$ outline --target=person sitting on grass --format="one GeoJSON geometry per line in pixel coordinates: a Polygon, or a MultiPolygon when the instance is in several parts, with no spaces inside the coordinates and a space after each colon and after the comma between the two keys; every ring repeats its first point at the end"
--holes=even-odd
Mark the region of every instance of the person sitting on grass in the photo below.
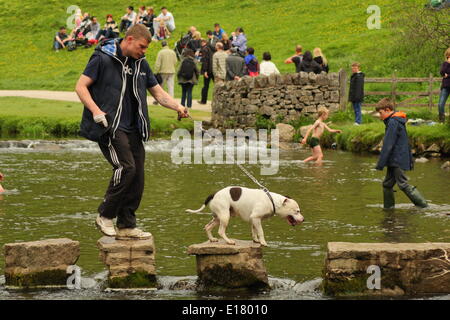
{"type": "Polygon", "coordinates": [[[55,51],[58,51],[60,49],[64,49],[66,46],[67,42],[72,41],[74,40],[68,36],[66,28],[63,25],[56,34],[54,40],[54,45],[53,47],[55,51]]]}
{"type": "MultiPolygon", "coordinates": [[[[1,184],[0,185],[0,194],[5,192],[5,191],[1,184]]],[[[4,176],[0,171],[0,182],[4,180],[4,176]]]]}
{"type": "Polygon", "coordinates": [[[96,38],[98,41],[102,41],[103,39],[118,38],[119,36],[119,31],[118,27],[111,14],[106,15],[106,22],[103,29],[99,31],[96,38]]]}
{"type": "Polygon", "coordinates": [[[329,114],[329,110],[325,107],[320,107],[318,110],[318,118],[314,124],[307,130],[305,136],[301,142],[302,144],[306,144],[309,135],[313,130],[313,134],[311,138],[308,143],[310,147],[313,155],[305,159],[304,162],[308,162],[314,160],[318,164],[322,164],[323,154],[319,142],[320,138],[326,128],[329,132],[336,133],[341,133],[341,130],[330,129],[324,121],[328,118],[329,114]]]}
{"type": "Polygon", "coordinates": [[[163,20],[159,24],[159,28],[157,32],[154,37],[154,39],[158,40],[164,40],[169,38],[170,37],[170,33],[163,20]]]}

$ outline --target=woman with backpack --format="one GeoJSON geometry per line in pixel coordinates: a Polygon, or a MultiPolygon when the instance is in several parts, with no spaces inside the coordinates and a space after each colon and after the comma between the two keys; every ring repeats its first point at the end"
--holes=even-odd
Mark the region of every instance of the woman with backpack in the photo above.
{"type": "Polygon", "coordinates": [[[199,76],[199,72],[196,66],[195,60],[195,55],[194,51],[186,47],[183,51],[183,59],[178,72],[178,84],[180,84],[182,88],[182,94],[181,105],[190,108],[192,107],[192,94],[193,86],[197,84],[199,76]],[[187,99],[187,105],[185,104],[187,99]]]}
{"type": "Polygon", "coordinates": [[[251,47],[247,48],[246,53],[247,53],[244,59],[247,69],[248,76],[255,77],[259,75],[259,64],[257,59],[254,55],[254,48],[251,47]]]}

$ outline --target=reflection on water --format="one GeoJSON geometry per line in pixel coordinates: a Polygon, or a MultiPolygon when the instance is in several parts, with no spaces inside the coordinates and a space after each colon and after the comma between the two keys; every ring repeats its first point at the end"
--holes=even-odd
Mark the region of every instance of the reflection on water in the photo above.
{"type": "MultiPolygon", "coordinates": [[[[450,201],[448,196],[450,173],[440,169],[441,162],[437,160],[418,165],[408,176],[430,202],[430,208],[416,210],[402,192],[396,192],[397,209],[383,211],[381,182],[385,174],[374,169],[377,157],[357,155],[338,151],[325,151],[325,160],[322,166],[301,162],[309,154],[308,150],[280,151],[279,172],[272,176],[259,176],[259,165],[244,166],[272,191],[293,197],[299,204],[306,222],[296,227],[291,227],[284,220],[274,217],[262,222],[269,247],[264,249],[264,262],[271,278],[273,292],[245,297],[257,299],[315,299],[324,298],[317,289],[324,264],[327,243],[333,241],[364,242],[450,242],[450,201]]],[[[6,243],[65,237],[80,241],[82,253],[77,264],[82,268],[86,281],[101,281],[104,267],[99,260],[96,242],[101,236],[94,226],[96,210],[109,182],[111,168],[93,143],[71,141],[49,151],[44,145],[39,148],[13,145],[8,148],[0,148],[0,170],[8,177],[2,184],[7,191],[0,202],[0,246],[6,243]]],[[[191,290],[174,290],[172,286],[180,280],[195,281],[195,258],[186,254],[187,246],[207,240],[203,227],[210,219],[209,215],[184,213],[186,208],[198,208],[209,194],[229,185],[239,185],[252,188],[257,187],[234,165],[174,165],[170,159],[170,141],[152,142],[147,145],[146,176],[144,196],[137,215],[139,226],[153,233],[157,248],[157,272],[160,282],[165,284],[156,292],[126,296],[139,299],[221,298],[199,295],[191,290]]],[[[28,296],[0,289],[0,299],[11,297],[54,299],[122,298],[121,294],[104,292],[95,287],[75,292],[64,290],[52,292],[37,292],[28,296]]],[[[230,238],[251,240],[250,225],[238,219],[232,219],[227,231],[230,238]]],[[[0,256],[0,275],[3,271],[4,259],[0,256]]]]}

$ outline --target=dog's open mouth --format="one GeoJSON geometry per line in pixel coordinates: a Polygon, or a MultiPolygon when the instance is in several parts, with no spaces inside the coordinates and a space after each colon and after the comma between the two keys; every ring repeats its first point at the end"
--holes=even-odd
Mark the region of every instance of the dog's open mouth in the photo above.
{"type": "Polygon", "coordinates": [[[291,226],[295,226],[297,225],[297,221],[296,220],[293,216],[289,215],[287,217],[288,222],[291,226]]]}

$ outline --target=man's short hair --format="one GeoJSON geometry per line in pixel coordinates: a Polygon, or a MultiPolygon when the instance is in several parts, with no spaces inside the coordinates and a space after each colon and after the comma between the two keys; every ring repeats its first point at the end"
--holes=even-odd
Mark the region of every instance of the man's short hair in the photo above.
{"type": "Polygon", "coordinates": [[[231,47],[230,49],[231,53],[237,53],[237,47],[231,47]]]}
{"type": "Polygon", "coordinates": [[[220,24],[219,23],[215,23],[214,26],[215,27],[220,27],[220,24]]]}
{"type": "Polygon", "coordinates": [[[60,31],[64,29],[66,29],[66,27],[65,26],[61,26],[59,29],[60,31]]]}
{"type": "Polygon", "coordinates": [[[134,7],[133,6],[129,6],[128,9],[131,9],[129,10],[134,11],[134,7]]]}
{"type": "Polygon", "coordinates": [[[389,109],[393,111],[395,109],[393,101],[389,98],[383,98],[377,103],[376,110],[377,111],[389,109]]]}
{"type": "Polygon", "coordinates": [[[213,34],[211,30],[209,30],[205,33],[208,35],[212,35],[213,34]]]}
{"type": "Polygon", "coordinates": [[[166,9],[167,11],[167,7],[163,6],[162,8],[161,6],[161,10],[162,10],[166,9]]]}
{"type": "Polygon", "coordinates": [[[361,65],[359,64],[361,63],[356,62],[353,62],[351,66],[354,67],[358,67],[359,69],[361,65]]]}
{"type": "Polygon", "coordinates": [[[252,55],[253,55],[255,51],[253,47],[248,47],[247,50],[248,53],[252,55]]]}
{"type": "Polygon", "coordinates": [[[163,40],[161,43],[162,47],[168,46],[167,45],[167,41],[163,40]]]}
{"type": "Polygon", "coordinates": [[[271,59],[271,54],[268,52],[264,52],[263,55],[263,60],[268,61],[272,60],[271,59]]]}
{"type": "Polygon", "coordinates": [[[209,41],[205,40],[207,39],[201,38],[200,42],[202,43],[206,43],[209,41]]]}
{"type": "Polygon", "coordinates": [[[152,37],[151,34],[147,28],[142,24],[136,24],[129,28],[125,35],[125,37],[131,36],[135,39],[144,39],[150,42],[152,41],[152,37]]]}
{"type": "Polygon", "coordinates": [[[301,45],[296,45],[296,50],[295,48],[296,52],[302,52],[303,49],[301,45]]]}
{"type": "Polygon", "coordinates": [[[219,50],[223,50],[224,46],[223,43],[219,42],[216,43],[216,48],[221,49],[219,50]]]}

